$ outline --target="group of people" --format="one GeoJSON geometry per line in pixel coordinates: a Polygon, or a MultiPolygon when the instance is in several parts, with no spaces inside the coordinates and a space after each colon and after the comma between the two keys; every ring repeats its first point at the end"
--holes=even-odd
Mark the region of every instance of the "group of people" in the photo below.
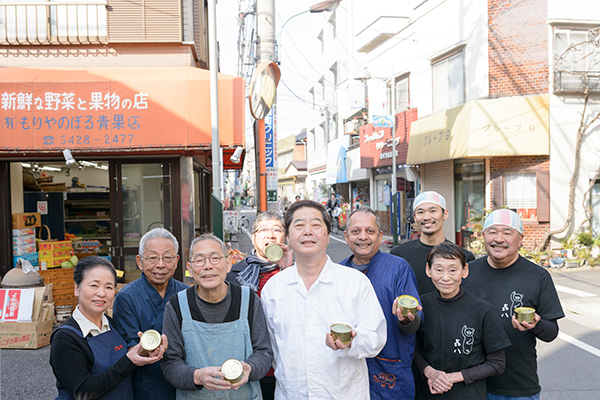
{"type": "Polygon", "coordinates": [[[331,231],[331,215],[321,203],[302,199],[291,204],[283,218],[274,210],[258,214],[252,228],[253,251],[243,260],[232,266],[225,244],[213,234],[203,234],[192,241],[187,268],[196,285],[190,287],[172,278],[179,260],[177,239],[163,227],[152,230],[142,237],[136,261],[143,275],[116,293],[116,277],[113,265],[100,257],[83,258],[75,268],[75,292],[80,301],[71,318],[53,333],[50,362],[56,376],[60,399],[428,399],[539,399],[540,388],[537,375],[536,340],[552,341],[558,334],[557,320],[564,316],[549,272],[519,256],[523,235],[522,221],[513,211],[502,209],[492,212],[486,219],[483,232],[487,256],[478,259],[443,236],[443,224],[448,215],[444,198],[436,192],[423,192],[414,201],[414,216],[421,233],[420,238],[391,249],[390,254],[380,251],[383,234],[378,216],[369,206],[354,210],[348,219],[344,238],[352,254],[338,265],[326,253],[331,231]],[[140,350],[140,335],[150,328],[162,333],[162,344],[149,354],[140,350]],[[239,360],[243,373],[239,379],[227,380],[220,366],[229,359],[239,360]],[[402,313],[396,298],[407,295],[420,302],[415,312],[402,313]],[[518,322],[514,310],[522,306],[535,308],[534,322],[518,322]],[[343,323],[351,328],[348,342],[333,336],[330,326],[343,323]],[[280,244],[283,254],[277,262],[269,261],[265,248],[272,243],[280,244]],[[104,314],[114,300],[112,320],[104,314]]]}

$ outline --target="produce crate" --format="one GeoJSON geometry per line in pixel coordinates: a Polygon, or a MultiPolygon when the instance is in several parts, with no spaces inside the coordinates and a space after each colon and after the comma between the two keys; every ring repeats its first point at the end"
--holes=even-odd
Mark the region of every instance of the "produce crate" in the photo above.
{"type": "Polygon", "coordinates": [[[67,261],[69,261],[71,256],[70,255],[65,257],[51,258],[39,258],[40,269],[44,270],[46,269],[61,268],[61,263],[67,261]]]}
{"type": "Polygon", "coordinates": [[[52,293],[55,306],[67,305],[76,306],[78,303],[78,299],[74,294],[74,275],[73,277],[74,269],[72,268],[66,269],[60,268],[55,269],[43,270],[39,271],[46,285],[52,282],[52,293]]]}

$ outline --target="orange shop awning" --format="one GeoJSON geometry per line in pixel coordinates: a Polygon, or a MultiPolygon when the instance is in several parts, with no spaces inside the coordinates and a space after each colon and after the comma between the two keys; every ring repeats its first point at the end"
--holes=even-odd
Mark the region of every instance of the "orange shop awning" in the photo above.
{"type": "MultiPolygon", "coordinates": [[[[62,69],[0,68],[0,152],[9,150],[48,151],[68,148],[72,150],[170,148],[211,148],[210,85],[209,71],[192,67],[171,68],[108,68],[62,69]]],[[[222,146],[244,145],[244,83],[242,78],[219,74],[219,124],[220,142],[222,146]]]]}

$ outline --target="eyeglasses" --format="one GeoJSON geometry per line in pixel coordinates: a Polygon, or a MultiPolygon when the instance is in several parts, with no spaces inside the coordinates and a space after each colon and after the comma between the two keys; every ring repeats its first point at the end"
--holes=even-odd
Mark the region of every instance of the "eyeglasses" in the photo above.
{"type": "Polygon", "coordinates": [[[210,255],[212,256],[204,257],[200,256],[191,261],[195,266],[200,267],[204,266],[206,262],[207,258],[210,262],[210,264],[214,265],[218,265],[220,263],[221,259],[225,258],[224,256],[214,255],[210,255]]]}
{"type": "Polygon", "coordinates": [[[176,259],[176,257],[168,255],[167,256],[159,257],[155,256],[145,257],[141,255],[140,256],[140,257],[146,260],[151,264],[156,264],[161,260],[166,264],[168,264],[172,262],[176,259]]]}
{"type": "Polygon", "coordinates": [[[285,233],[284,232],[281,228],[277,227],[270,228],[266,227],[263,227],[256,230],[255,233],[260,234],[266,234],[270,231],[277,235],[285,233]]]}

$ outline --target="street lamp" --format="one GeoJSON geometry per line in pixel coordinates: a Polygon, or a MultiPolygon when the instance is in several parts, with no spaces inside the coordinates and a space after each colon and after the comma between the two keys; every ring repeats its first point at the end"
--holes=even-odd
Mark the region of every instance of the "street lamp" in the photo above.
{"type": "MultiPolygon", "coordinates": [[[[392,228],[393,244],[395,247],[398,243],[398,223],[397,225],[398,218],[397,214],[399,210],[397,210],[397,176],[396,153],[396,91],[394,85],[394,81],[393,70],[391,79],[377,78],[384,81],[389,88],[390,86],[392,96],[390,109],[392,116],[392,186],[391,190],[392,196],[391,208],[392,214],[392,228]]],[[[372,77],[368,70],[363,68],[357,71],[354,76],[354,80],[358,80],[364,83],[365,85],[367,80],[371,79],[372,77]]]]}

